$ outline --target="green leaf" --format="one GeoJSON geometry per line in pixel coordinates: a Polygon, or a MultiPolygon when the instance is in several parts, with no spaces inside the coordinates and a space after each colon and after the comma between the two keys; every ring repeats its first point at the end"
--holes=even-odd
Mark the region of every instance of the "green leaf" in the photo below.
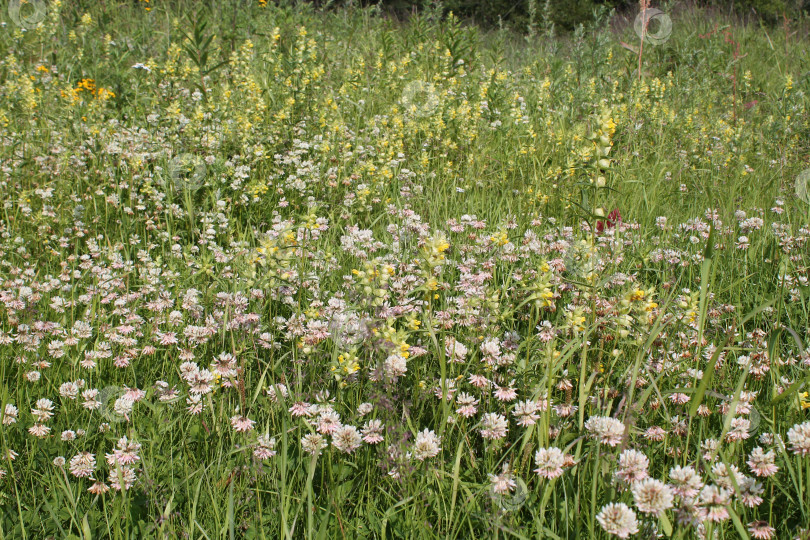
{"type": "Polygon", "coordinates": [[[672,525],[667,516],[666,513],[662,512],[659,517],[659,522],[660,520],[661,527],[664,532],[668,537],[672,535],[673,530],[672,525]]]}
{"type": "Polygon", "coordinates": [[[451,525],[454,517],[456,503],[459,485],[460,465],[463,449],[463,444],[461,441],[458,446],[457,452],[452,474],[453,481],[451,495],[451,506],[449,516],[449,521],[451,525]]]}
{"type": "Polygon", "coordinates": [[[739,538],[749,540],[749,536],[739,517],[735,511],[729,506],[727,508],[739,536],[739,538]]]}
{"type": "Polygon", "coordinates": [[[82,528],[83,540],[92,540],[92,535],[90,527],[88,520],[87,514],[84,514],[82,521],[82,528]]]}
{"type": "Polygon", "coordinates": [[[771,404],[774,405],[784,400],[789,397],[794,393],[798,391],[803,385],[807,383],[809,378],[803,380],[797,381],[780,394],[776,396],[771,400],[771,404]]]}
{"type": "Polygon", "coordinates": [[[226,518],[228,524],[229,540],[235,540],[234,513],[234,496],[233,491],[235,482],[231,481],[229,485],[228,498],[228,502],[226,518]]]}
{"type": "Polygon", "coordinates": [[[223,61],[204,71],[206,75],[220,68],[228,63],[227,61],[223,61]]]}
{"type": "Polygon", "coordinates": [[[691,405],[689,414],[693,417],[696,415],[698,407],[702,404],[705,392],[713,377],[715,372],[715,368],[720,355],[727,345],[733,334],[733,332],[728,332],[722,346],[716,348],[705,370],[702,378],[697,390],[696,395],[691,405]]]}

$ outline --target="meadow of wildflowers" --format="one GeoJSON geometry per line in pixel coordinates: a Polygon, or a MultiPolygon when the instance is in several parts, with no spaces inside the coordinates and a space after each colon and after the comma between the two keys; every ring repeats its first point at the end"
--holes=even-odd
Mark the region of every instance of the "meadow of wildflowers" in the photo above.
{"type": "Polygon", "coordinates": [[[478,29],[433,9],[399,22],[370,7],[318,11],[310,5],[258,2],[103,2],[13,0],[2,14],[0,69],[0,419],[0,538],[739,538],[810,538],[810,113],[810,22],[788,20],[779,28],[750,28],[705,11],[675,11],[649,42],[638,39],[631,17],[605,16],[569,35],[478,29]]]}

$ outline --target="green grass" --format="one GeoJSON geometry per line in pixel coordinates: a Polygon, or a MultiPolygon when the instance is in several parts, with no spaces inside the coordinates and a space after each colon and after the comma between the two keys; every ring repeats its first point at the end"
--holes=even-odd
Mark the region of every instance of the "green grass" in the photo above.
{"type": "Polygon", "coordinates": [[[640,74],[632,23],[603,14],[594,25],[563,36],[482,29],[429,12],[401,22],[369,9],[316,10],[307,4],[78,2],[49,3],[40,24],[24,31],[6,14],[0,41],[0,166],[0,411],[6,411],[0,437],[0,538],[554,538],[607,537],[599,515],[608,503],[626,503],[637,515],[639,536],[738,538],[766,523],[778,538],[808,535],[810,458],[796,452],[804,443],[792,428],[807,421],[810,198],[796,184],[810,164],[810,43],[806,19],[779,28],[746,26],[702,10],[672,9],[673,34],[662,45],[643,44],[640,74]],[[645,512],[616,475],[620,453],[631,448],[649,458],[648,476],[674,486],[673,466],[692,467],[701,483],[727,489],[723,505],[679,495],[659,517],[645,512]],[[346,453],[329,434],[319,455],[308,454],[302,441],[333,411],[346,432],[379,419],[382,439],[346,453]],[[557,447],[567,458],[560,477],[546,479],[535,473],[537,450],[557,447]],[[591,437],[595,417],[613,417],[625,427],[615,446],[591,437]],[[778,473],[758,478],[747,464],[756,446],[773,453],[778,473]],[[532,425],[519,425],[513,407],[526,399],[540,403],[532,425]],[[507,418],[507,435],[487,438],[488,426],[487,413],[507,418]],[[75,474],[82,451],[94,455],[89,477],[75,474]],[[430,431],[441,440],[435,453],[414,443],[430,431]],[[291,414],[297,402],[320,405],[310,418],[291,414]],[[453,362],[453,340],[469,349],[464,358],[453,362]],[[507,494],[493,493],[496,475],[504,475],[507,494]],[[236,430],[242,415],[255,423],[247,431],[236,430]],[[514,389],[515,398],[495,393],[495,386],[514,389]],[[617,208],[621,224],[605,217],[617,208]],[[733,465],[742,476],[722,476],[733,465]],[[130,474],[130,488],[115,488],[130,474]]]}

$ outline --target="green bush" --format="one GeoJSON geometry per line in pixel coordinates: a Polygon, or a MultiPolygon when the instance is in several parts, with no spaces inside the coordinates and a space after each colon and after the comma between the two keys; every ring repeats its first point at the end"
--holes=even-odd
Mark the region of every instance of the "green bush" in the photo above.
{"type": "Polygon", "coordinates": [[[774,22],[782,19],[782,15],[791,16],[795,16],[803,7],[807,9],[808,5],[802,6],[805,2],[800,1],[782,0],[741,0],[737,6],[738,10],[743,14],[748,14],[755,15],[768,22],[774,22]]]}
{"type": "MultiPolygon", "coordinates": [[[[554,23],[555,27],[564,30],[571,30],[580,24],[586,24],[592,22],[595,13],[602,9],[615,9],[621,13],[631,14],[638,11],[638,2],[634,0],[521,0],[516,2],[508,0],[446,0],[440,4],[444,12],[451,11],[463,20],[470,20],[486,26],[505,24],[515,29],[525,31],[532,19],[531,14],[533,8],[535,12],[534,22],[539,25],[554,23]]],[[[746,17],[754,16],[769,24],[778,23],[785,16],[793,18],[810,9],[810,0],[706,0],[695,3],[696,7],[713,7],[733,12],[746,17]]],[[[427,0],[381,0],[380,4],[383,9],[402,14],[431,7],[435,8],[440,3],[427,0]]],[[[652,2],[653,7],[661,7],[665,2],[652,2]]]]}

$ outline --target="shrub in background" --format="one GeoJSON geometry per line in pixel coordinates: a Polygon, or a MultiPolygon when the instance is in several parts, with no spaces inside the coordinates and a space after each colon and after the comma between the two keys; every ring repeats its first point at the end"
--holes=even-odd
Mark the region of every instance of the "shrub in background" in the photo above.
{"type": "MultiPolygon", "coordinates": [[[[577,25],[592,22],[595,13],[604,8],[630,13],[636,11],[638,2],[633,0],[446,0],[440,3],[428,0],[380,0],[379,4],[384,10],[404,15],[415,10],[434,8],[439,4],[444,12],[451,11],[463,20],[470,20],[486,26],[505,24],[517,29],[526,29],[530,23],[549,25],[553,23],[555,27],[566,30],[573,30],[577,25]]],[[[810,12],[810,0],[702,0],[694,3],[695,7],[712,7],[730,11],[746,17],[755,17],[767,23],[777,23],[785,17],[794,18],[810,12]]],[[[652,7],[661,7],[665,2],[654,2],[652,7]]],[[[365,5],[375,4],[379,2],[362,1],[365,5]]]]}

